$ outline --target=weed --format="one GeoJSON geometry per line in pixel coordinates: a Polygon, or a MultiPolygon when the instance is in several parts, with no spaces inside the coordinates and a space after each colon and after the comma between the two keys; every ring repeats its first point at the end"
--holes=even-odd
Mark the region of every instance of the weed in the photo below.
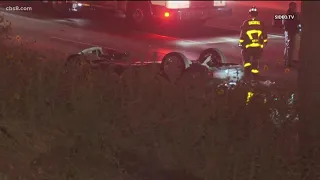
{"type": "MultiPolygon", "coordinates": [[[[287,98],[281,98],[277,101],[271,100],[270,96],[264,96],[270,89],[258,89],[248,86],[236,86],[232,91],[225,88],[208,87],[203,77],[183,79],[179,85],[175,85],[158,76],[155,68],[127,69],[122,76],[115,75],[111,69],[95,70],[84,64],[78,66],[64,67],[64,61],[48,57],[39,59],[40,55],[22,47],[10,48],[2,46],[0,53],[0,100],[1,104],[0,115],[0,164],[1,180],[18,178],[33,179],[117,179],[187,179],[194,180],[198,179],[267,180],[297,179],[297,132],[295,122],[285,117],[291,109],[287,104],[287,98]],[[278,118],[288,120],[275,124],[270,114],[275,108],[279,114],[278,118]],[[256,94],[246,106],[247,93],[256,94]]],[[[277,89],[277,97],[288,97],[292,89],[277,89]]]]}

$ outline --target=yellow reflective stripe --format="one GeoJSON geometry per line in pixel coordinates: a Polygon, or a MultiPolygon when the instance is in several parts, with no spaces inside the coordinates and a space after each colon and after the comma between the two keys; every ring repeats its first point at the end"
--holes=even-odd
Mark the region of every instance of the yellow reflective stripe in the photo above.
{"type": "Polygon", "coordinates": [[[259,73],[259,70],[255,69],[252,69],[251,72],[255,74],[259,73]]]}
{"type": "Polygon", "coordinates": [[[266,39],[265,38],[263,42],[265,43],[269,40],[266,39]]]}
{"type": "Polygon", "coordinates": [[[240,44],[241,43],[245,41],[243,39],[239,39],[240,44]]]}
{"type": "Polygon", "coordinates": [[[253,92],[249,92],[247,93],[246,104],[248,104],[249,103],[254,94],[253,92]]]}
{"type": "Polygon", "coordinates": [[[248,67],[251,66],[251,63],[246,63],[245,62],[244,67],[248,67]]]}
{"type": "Polygon", "coordinates": [[[260,25],[260,21],[248,21],[248,25],[260,25]]]}
{"type": "Polygon", "coordinates": [[[253,40],[252,34],[253,34],[257,33],[258,35],[258,39],[259,39],[262,33],[262,31],[260,30],[248,30],[246,33],[251,41],[252,40],[253,40]]]}
{"type": "Polygon", "coordinates": [[[253,43],[246,45],[246,48],[253,47],[258,47],[263,48],[264,46],[258,43],[253,43]]]}

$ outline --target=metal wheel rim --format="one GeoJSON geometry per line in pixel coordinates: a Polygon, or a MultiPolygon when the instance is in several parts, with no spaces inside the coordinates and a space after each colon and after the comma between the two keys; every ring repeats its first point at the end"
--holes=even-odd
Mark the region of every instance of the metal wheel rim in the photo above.
{"type": "Polygon", "coordinates": [[[216,67],[217,65],[222,63],[222,58],[220,56],[213,53],[209,53],[204,56],[206,58],[204,58],[205,60],[209,57],[211,56],[211,60],[207,62],[206,61],[206,65],[208,65],[210,67],[216,67]]]}
{"type": "Polygon", "coordinates": [[[132,15],[133,19],[137,22],[142,22],[142,21],[144,17],[143,11],[140,9],[136,9],[132,15]]]}

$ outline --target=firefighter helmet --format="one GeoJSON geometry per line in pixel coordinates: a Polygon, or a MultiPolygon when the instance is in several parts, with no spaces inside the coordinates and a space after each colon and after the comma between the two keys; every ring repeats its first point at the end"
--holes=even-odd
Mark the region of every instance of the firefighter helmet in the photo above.
{"type": "Polygon", "coordinates": [[[256,7],[254,6],[250,9],[249,10],[249,14],[254,17],[257,17],[258,15],[258,11],[256,7]]]}

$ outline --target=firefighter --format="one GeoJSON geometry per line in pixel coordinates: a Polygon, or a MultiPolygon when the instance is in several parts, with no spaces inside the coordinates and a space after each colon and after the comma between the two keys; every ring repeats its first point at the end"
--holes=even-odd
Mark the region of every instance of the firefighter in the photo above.
{"type": "Polygon", "coordinates": [[[242,54],[245,73],[245,76],[252,75],[252,74],[256,75],[259,74],[259,60],[262,54],[263,49],[266,44],[267,44],[267,34],[264,29],[264,25],[262,21],[261,21],[257,18],[258,14],[258,11],[256,7],[252,7],[249,11],[249,19],[245,20],[242,25],[241,27],[241,31],[240,36],[239,45],[242,49],[242,54]]]}
{"type": "Polygon", "coordinates": [[[288,9],[286,14],[288,15],[292,15],[294,18],[289,20],[285,20],[283,21],[285,40],[285,45],[284,56],[285,64],[287,67],[291,67],[292,65],[294,50],[295,38],[298,33],[299,33],[300,27],[301,26],[300,23],[299,16],[297,12],[297,4],[294,2],[290,2],[289,5],[289,9],[288,9]]]}

